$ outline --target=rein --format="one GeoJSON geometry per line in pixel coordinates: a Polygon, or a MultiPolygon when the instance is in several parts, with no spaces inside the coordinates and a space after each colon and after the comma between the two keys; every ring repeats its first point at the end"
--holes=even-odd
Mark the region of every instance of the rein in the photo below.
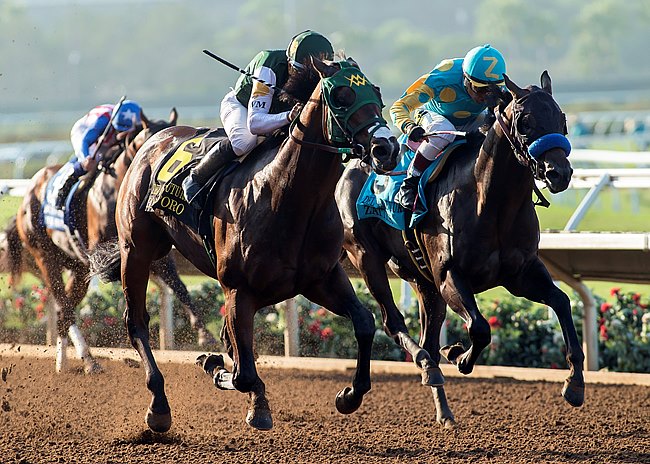
{"type": "MultiPolygon", "coordinates": [[[[497,106],[494,111],[497,121],[510,145],[516,158],[521,165],[530,169],[534,179],[543,181],[543,164],[533,157],[530,153],[527,145],[520,140],[513,125],[509,125],[504,119],[497,106]]],[[[535,206],[540,206],[546,208],[550,207],[550,203],[545,197],[535,182],[533,182],[533,190],[538,197],[537,201],[533,202],[535,206]]]]}

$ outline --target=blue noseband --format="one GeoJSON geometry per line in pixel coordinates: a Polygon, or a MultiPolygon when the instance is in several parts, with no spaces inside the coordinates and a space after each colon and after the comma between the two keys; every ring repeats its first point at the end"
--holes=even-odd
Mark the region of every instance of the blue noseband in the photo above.
{"type": "Polygon", "coordinates": [[[562,149],[566,154],[567,157],[571,150],[571,145],[568,139],[563,135],[559,133],[550,133],[552,134],[547,134],[539,138],[529,145],[528,150],[531,156],[536,159],[545,152],[551,149],[558,148],[562,149]]]}

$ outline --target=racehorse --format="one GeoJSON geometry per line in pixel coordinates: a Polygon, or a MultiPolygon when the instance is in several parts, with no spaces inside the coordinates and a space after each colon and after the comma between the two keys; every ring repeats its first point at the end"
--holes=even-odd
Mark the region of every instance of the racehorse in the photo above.
{"type": "MultiPolygon", "coordinates": [[[[213,263],[197,235],[173,217],[143,211],[139,207],[147,194],[152,172],[170,150],[194,136],[196,128],[177,127],[164,130],[145,143],[132,164],[119,193],[117,219],[122,283],[126,299],[125,321],[131,342],[140,355],[146,370],[146,385],[153,395],[145,419],[152,431],[165,432],[171,427],[171,411],[164,389],[164,380],[149,346],[148,315],[145,305],[146,281],[144,276],[152,261],[166,255],[173,245],[202,272],[219,280],[225,296],[225,318],[222,339],[233,362],[233,373],[225,372],[223,365],[213,379],[219,388],[248,392],[250,401],[246,422],[252,427],[263,430],[272,429],[272,418],[263,383],[256,370],[253,347],[253,317],[260,308],[280,302],[299,294],[339,315],[351,319],[359,349],[353,384],[337,394],[336,407],[340,413],[352,413],[360,406],[364,395],[370,390],[370,359],[374,328],[373,315],[359,301],[339,261],[342,248],[343,230],[334,199],[335,188],[342,171],[341,152],[362,158],[380,173],[395,168],[398,145],[381,114],[382,103],[378,88],[372,85],[352,59],[337,61],[312,60],[321,79],[300,115],[289,127],[289,136],[279,148],[264,148],[247,157],[233,173],[225,177],[216,188],[215,199],[211,208],[216,265],[213,263]]],[[[104,266],[103,279],[116,273],[116,267],[104,266]]]]}
{"type": "Polygon", "coordinates": [[[543,181],[553,194],[568,188],[572,172],[568,157],[565,116],[553,98],[550,76],[545,71],[541,77],[541,87],[520,88],[506,76],[505,83],[509,92],[493,89],[499,96],[492,125],[485,137],[468,137],[467,143],[454,151],[436,180],[426,187],[426,204],[429,211],[417,226],[422,251],[430,273],[421,273],[409,255],[401,232],[378,219],[358,219],[355,203],[368,176],[368,169],[356,162],[349,163],[337,187],[336,197],[345,229],[344,247],[348,258],[360,272],[381,309],[385,331],[410,354],[422,372],[423,384],[432,386],[438,422],[450,427],[455,422],[442,386],[444,379],[439,369],[439,336],[448,304],[467,324],[471,345],[466,351],[461,344],[443,348],[443,352],[462,374],[470,374],[481,352],[490,342],[490,326],[479,311],[474,294],[502,285],[514,295],[551,306],[558,316],[567,350],[565,355],[571,370],[562,392],[566,402],[578,407],[584,402],[583,354],[571,316],[569,299],[554,283],[537,253],[540,235],[539,224],[532,198],[535,180],[543,181]],[[409,335],[403,316],[395,305],[386,273],[387,263],[397,276],[410,282],[418,297],[421,327],[419,346],[409,335]]]}
{"type": "MultiPolygon", "coordinates": [[[[34,176],[14,221],[10,223],[5,235],[9,252],[4,255],[11,260],[9,266],[14,282],[22,271],[23,265],[41,278],[57,304],[57,372],[65,370],[68,333],[76,347],[78,355],[83,359],[86,373],[98,372],[102,369],[92,356],[83,336],[75,323],[75,308],[85,296],[88,288],[88,267],[87,252],[117,235],[114,218],[117,193],[123,178],[137,150],[147,138],[162,129],[176,124],[177,114],[174,108],[170,113],[170,120],[148,120],[143,113],[141,129],[132,135],[125,133],[120,143],[103,153],[103,160],[115,159],[107,168],[99,172],[93,183],[79,188],[87,190],[87,197],[80,203],[73,206],[78,212],[80,240],[67,232],[47,229],[39,218],[47,183],[61,166],[53,166],[40,169],[34,176]],[[64,283],[63,272],[70,270],[70,275],[64,283]],[[30,257],[22,255],[25,249],[30,257]]],[[[176,294],[187,310],[193,327],[199,331],[199,340],[214,342],[213,338],[205,329],[201,320],[194,314],[196,310],[187,290],[177,273],[173,260],[169,256],[151,266],[156,281],[166,283],[176,294]]]]}

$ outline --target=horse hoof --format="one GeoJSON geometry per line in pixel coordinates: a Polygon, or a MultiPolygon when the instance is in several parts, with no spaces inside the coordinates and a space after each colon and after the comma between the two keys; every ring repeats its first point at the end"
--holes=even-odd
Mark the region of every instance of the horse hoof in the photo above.
{"type": "Polygon", "coordinates": [[[455,429],[457,425],[453,417],[449,418],[445,417],[446,418],[438,418],[437,421],[442,427],[443,428],[447,430],[451,430],[455,429]]]}
{"type": "Polygon", "coordinates": [[[145,417],[145,421],[148,427],[153,431],[159,433],[165,433],[170,429],[172,421],[171,413],[159,414],[154,412],[149,408],[145,417]]]}
{"type": "Polygon", "coordinates": [[[97,362],[93,360],[92,361],[86,364],[84,368],[84,371],[86,375],[100,374],[104,372],[104,370],[101,365],[97,362]]]}
{"type": "Polygon", "coordinates": [[[436,387],[443,386],[445,381],[444,377],[439,367],[434,367],[421,371],[422,385],[427,386],[436,387]]]}
{"type": "Polygon", "coordinates": [[[585,385],[574,385],[567,379],[564,384],[562,391],[562,395],[569,404],[574,407],[579,407],[583,405],[584,401],[584,397],[585,385]]]}
{"type": "Polygon", "coordinates": [[[345,387],[342,391],[338,392],[335,403],[337,411],[342,414],[350,414],[356,411],[360,406],[362,402],[362,397],[357,399],[351,387],[345,387]]]}
{"type": "Polygon", "coordinates": [[[457,343],[453,345],[446,345],[441,348],[439,352],[443,356],[452,364],[457,364],[457,358],[466,351],[461,343],[457,343]]]}
{"type": "Polygon", "coordinates": [[[273,427],[273,417],[271,417],[271,411],[268,409],[256,408],[251,408],[246,415],[246,423],[255,429],[260,430],[271,430],[273,427]]]}

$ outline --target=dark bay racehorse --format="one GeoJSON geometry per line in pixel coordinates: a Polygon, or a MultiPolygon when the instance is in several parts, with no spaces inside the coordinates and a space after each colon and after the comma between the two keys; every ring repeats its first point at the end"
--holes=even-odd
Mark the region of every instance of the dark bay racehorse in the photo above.
{"type": "Polygon", "coordinates": [[[368,175],[367,168],[355,162],[348,165],[337,187],[336,197],[345,229],[344,247],[351,262],[358,268],[381,309],[386,332],[411,355],[423,372],[423,384],[432,386],[439,424],[452,425],[454,420],[442,386],[444,379],[439,369],[439,336],[447,305],[462,317],[467,324],[471,345],[467,351],[460,344],[442,350],[464,375],[470,373],[481,352],[490,342],[490,326],[479,311],[473,294],[501,285],[513,294],[551,306],[558,316],[567,349],[566,357],[571,370],[562,392],[567,402],[574,406],[582,405],[584,397],[583,364],[584,357],[571,316],[568,297],[555,285],[538,255],[540,232],[532,196],[535,179],[544,181],[552,193],[560,192],[568,187],[572,172],[568,157],[564,115],[552,96],[550,76],[545,72],[541,76],[541,88],[532,85],[522,90],[506,77],[507,92],[501,94],[496,119],[484,140],[471,141],[455,151],[439,177],[428,185],[426,196],[429,213],[418,226],[424,255],[430,267],[432,279],[425,278],[410,259],[400,232],[378,219],[357,220],[355,202],[368,175]],[[403,317],[394,302],[385,270],[387,263],[398,276],[411,283],[418,296],[421,327],[420,346],[409,336],[403,317]]]}
{"type": "MultiPolygon", "coordinates": [[[[117,156],[109,169],[99,172],[94,182],[81,188],[89,189],[86,201],[75,206],[79,208],[78,219],[81,242],[66,232],[47,229],[39,218],[46,184],[57,171],[59,166],[46,167],[36,173],[19,209],[15,221],[10,224],[5,236],[11,251],[5,255],[12,260],[9,265],[15,281],[25,263],[28,270],[35,270],[46,286],[57,304],[57,372],[65,368],[68,334],[76,347],[78,355],[83,358],[85,371],[89,373],[100,370],[99,364],[92,357],[83,336],[75,323],[75,309],[87,293],[88,285],[88,266],[87,253],[108,240],[117,236],[115,221],[115,205],[119,186],[137,150],[147,138],[162,129],[176,124],[177,114],[175,109],[170,112],[170,121],[159,120],[151,121],[142,115],[142,128],[135,136],[127,138],[103,154],[105,159],[117,156]],[[69,276],[64,283],[65,271],[71,271],[69,276]],[[23,251],[29,252],[25,257],[23,251]]],[[[153,264],[152,271],[159,282],[163,282],[173,289],[190,314],[190,319],[194,327],[199,330],[199,338],[215,342],[194,313],[195,309],[186,288],[180,279],[171,257],[153,264]]]]}
{"type": "Polygon", "coordinates": [[[337,394],[336,407],[342,414],[355,411],[370,388],[370,359],[374,328],[373,315],[359,301],[339,261],[343,238],[343,230],[334,198],[334,191],[342,170],[341,157],[330,141],[334,137],[343,137],[353,156],[362,156],[380,172],[395,168],[399,147],[381,115],[382,102],[378,91],[351,60],[332,62],[313,59],[321,80],[299,117],[290,128],[290,137],[278,148],[262,150],[247,158],[238,169],[220,182],[212,209],[216,255],[216,270],[196,234],[173,218],[144,212],[139,207],[147,193],[152,171],[164,154],[196,133],[193,127],[178,127],[165,130],[150,139],[137,154],[119,193],[117,219],[122,281],[127,303],[125,321],[131,342],[142,358],[146,371],[146,385],[153,395],[145,420],[152,431],[165,432],[171,425],[171,412],[164,389],[164,380],[149,346],[148,314],[145,305],[147,271],[152,261],[165,256],[173,245],[206,275],[218,278],[224,291],[226,312],[222,338],[235,367],[232,374],[220,370],[214,379],[218,387],[250,393],[250,405],[246,421],[252,427],[265,430],[272,428],[272,419],[263,384],[256,370],[253,347],[253,323],[255,313],[261,308],[301,294],[337,314],[351,319],[359,349],[353,385],[337,394]]]}

